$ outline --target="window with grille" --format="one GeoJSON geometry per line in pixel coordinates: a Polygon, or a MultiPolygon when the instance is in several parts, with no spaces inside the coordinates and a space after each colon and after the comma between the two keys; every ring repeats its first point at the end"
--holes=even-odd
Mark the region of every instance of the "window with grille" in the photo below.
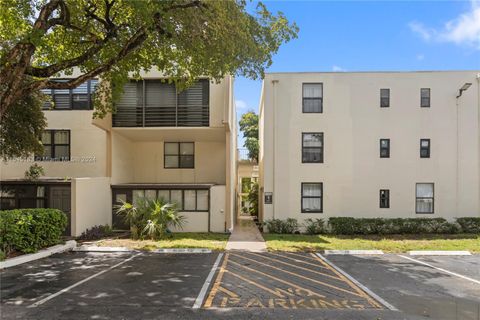
{"type": "Polygon", "coordinates": [[[302,133],[302,163],[323,163],[323,133],[302,133]]]}
{"type": "Polygon", "coordinates": [[[39,154],[35,155],[35,161],[70,161],[70,130],[45,130],[42,134],[41,141],[43,145],[44,150],[43,154],[39,154]]]}
{"type": "MultiPolygon", "coordinates": [[[[89,110],[93,109],[93,104],[92,100],[95,89],[98,84],[98,79],[91,79],[72,89],[42,89],[41,92],[51,97],[43,104],[43,109],[52,110],[89,110]]],[[[57,82],[65,82],[69,79],[56,79],[57,82]]]]}
{"type": "Polygon", "coordinates": [[[165,142],[164,147],[164,168],[194,168],[194,151],[195,147],[193,142],[165,142]]]}

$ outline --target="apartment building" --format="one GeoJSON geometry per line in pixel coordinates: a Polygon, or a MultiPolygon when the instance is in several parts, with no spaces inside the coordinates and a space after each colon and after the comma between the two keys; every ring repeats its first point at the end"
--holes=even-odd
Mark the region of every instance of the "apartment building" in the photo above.
{"type": "Polygon", "coordinates": [[[336,216],[401,218],[422,217],[443,217],[450,220],[463,216],[480,216],[480,92],[478,71],[440,72],[353,72],[331,73],[268,73],[264,79],[260,104],[260,154],[259,158],[260,210],[261,220],[295,218],[301,222],[307,218],[326,218],[336,216]]]}
{"type": "Polygon", "coordinates": [[[91,80],[72,90],[45,90],[52,98],[54,105],[46,104],[44,112],[49,126],[41,139],[45,149],[44,155],[35,155],[28,159],[14,159],[0,164],[0,209],[35,207],[50,207],[62,209],[69,217],[69,235],[78,236],[87,228],[101,224],[109,224],[118,229],[126,228],[122,220],[115,212],[115,206],[124,201],[135,203],[140,197],[165,199],[175,204],[186,218],[186,226],[180,231],[197,232],[223,232],[232,227],[235,208],[236,164],[236,124],[233,100],[233,77],[226,77],[219,83],[205,79],[199,79],[188,89],[181,91],[173,84],[169,84],[159,71],[141,73],[141,80],[132,80],[125,85],[124,92],[116,106],[117,112],[102,119],[92,119],[93,112],[91,97],[99,81],[91,80]],[[23,174],[34,162],[44,167],[46,175],[37,181],[26,181],[23,174]]]}

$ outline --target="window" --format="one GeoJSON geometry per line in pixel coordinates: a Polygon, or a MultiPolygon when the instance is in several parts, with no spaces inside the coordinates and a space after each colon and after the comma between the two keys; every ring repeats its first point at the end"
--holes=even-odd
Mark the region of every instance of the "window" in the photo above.
{"type": "Polygon", "coordinates": [[[416,213],[434,213],[434,183],[416,183],[416,213]]]}
{"type": "MultiPolygon", "coordinates": [[[[51,96],[51,101],[46,102],[43,107],[44,109],[67,110],[89,110],[93,109],[93,105],[92,100],[95,89],[99,80],[93,79],[87,81],[72,89],[46,89],[40,90],[45,94],[51,96]]],[[[64,82],[69,81],[66,79],[57,79],[56,82],[64,82]]]]}
{"type": "Polygon", "coordinates": [[[423,158],[430,158],[430,139],[421,139],[420,142],[420,157],[423,158]]]}
{"type": "Polygon", "coordinates": [[[386,107],[390,107],[390,89],[380,89],[380,107],[384,108],[386,107]]]}
{"type": "Polygon", "coordinates": [[[380,208],[388,208],[390,207],[389,190],[387,189],[381,189],[380,192],[380,208]]]}
{"type": "Polygon", "coordinates": [[[430,88],[421,88],[421,107],[430,107],[430,88]]]}
{"type": "Polygon", "coordinates": [[[0,190],[0,210],[8,210],[20,208],[43,208],[48,207],[47,196],[48,192],[46,192],[47,186],[43,185],[27,184],[8,184],[2,183],[0,190]]]}
{"type": "Polygon", "coordinates": [[[303,100],[302,107],[303,113],[323,113],[323,83],[303,83],[303,100]]]}
{"type": "Polygon", "coordinates": [[[302,133],[302,163],[323,163],[323,133],[302,133]]]}
{"type": "Polygon", "coordinates": [[[165,142],[164,147],[164,168],[194,168],[194,142],[165,142]]]}
{"type": "Polygon", "coordinates": [[[389,158],[390,156],[390,139],[380,139],[380,158],[389,158]]]}
{"type": "Polygon", "coordinates": [[[323,183],[302,183],[301,188],[301,213],[323,213],[323,183]]]}
{"type": "Polygon", "coordinates": [[[144,198],[151,200],[160,199],[163,201],[175,204],[179,211],[209,211],[209,190],[203,189],[157,189],[151,190],[137,189],[132,191],[133,204],[138,205],[139,201],[144,198]]]}
{"type": "Polygon", "coordinates": [[[70,161],[70,130],[45,130],[42,135],[41,140],[44,147],[44,151],[42,155],[35,155],[35,161],[70,161]]]}

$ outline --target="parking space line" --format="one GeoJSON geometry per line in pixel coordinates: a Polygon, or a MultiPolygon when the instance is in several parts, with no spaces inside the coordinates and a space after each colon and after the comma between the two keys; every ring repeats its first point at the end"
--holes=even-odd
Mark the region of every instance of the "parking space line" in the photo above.
{"type": "Polygon", "coordinates": [[[338,267],[326,258],[321,255],[320,253],[316,253],[316,256],[322,260],[327,265],[328,265],[337,272],[344,276],[346,278],[361,289],[367,294],[366,297],[367,300],[374,305],[377,305],[380,309],[381,307],[378,302],[387,308],[393,311],[398,311],[398,309],[377,295],[350,275],[338,267]]]}
{"type": "Polygon", "coordinates": [[[126,263],[130,261],[134,258],[142,254],[140,253],[137,254],[132,256],[108,268],[101,271],[82,280],[77,282],[76,283],[57,292],[48,296],[43,299],[38,301],[27,307],[28,308],[32,308],[37,307],[42,304],[62,294],[67,292],[72,289],[101,275],[116,268],[121,265],[126,263]]]}
{"type": "MultiPolygon", "coordinates": [[[[228,273],[246,282],[255,286],[280,298],[284,298],[285,296],[279,292],[276,291],[268,288],[258,283],[246,278],[239,275],[229,270],[228,273]]],[[[280,289],[275,288],[278,290],[280,289]]]]}
{"type": "Polygon", "coordinates": [[[219,289],[223,276],[224,272],[225,274],[226,266],[228,261],[229,253],[226,253],[222,264],[220,268],[219,274],[218,274],[213,286],[207,299],[204,305],[205,309],[211,307],[213,300],[217,293],[219,289]]]}
{"type": "MultiPolygon", "coordinates": [[[[306,271],[314,273],[330,278],[337,280],[342,280],[341,278],[333,276],[326,274],[323,272],[318,271],[292,264],[276,259],[267,257],[268,256],[262,255],[264,256],[251,252],[253,253],[247,253],[250,254],[255,255],[261,257],[261,258],[266,259],[282,264],[300,269],[306,271]]],[[[318,266],[316,267],[324,267],[316,265],[318,266]]]]}
{"type": "Polygon", "coordinates": [[[202,304],[207,291],[215,272],[217,269],[222,257],[223,257],[223,253],[220,253],[217,258],[214,264],[203,285],[199,294],[196,299],[192,308],[196,309],[200,308],[202,304]]]}
{"type": "Polygon", "coordinates": [[[463,275],[457,273],[441,268],[435,266],[430,264],[416,259],[401,255],[398,255],[398,256],[408,260],[410,260],[419,264],[421,264],[443,272],[472,282],[478,284],[480,284],[480,281],[463,275]]]}
{"type": "MultiPolygon", "coordinates": [[[[365,297],[361,294],[357,293],[329,284],[322,281],[316,280],[299,274],[292,272],[264,263],[248,258],[244,256],[238,256],[239,258],[249,260],[261,265],[263,265],[276,270],[295,276],[309,281],[323,285],[323,286],[331,288],[335,290],[344,292],[353,295],[361,297],[365,297]]],[[[237,255],[233,254],[231,254],[235,256],[237,255]]]]}

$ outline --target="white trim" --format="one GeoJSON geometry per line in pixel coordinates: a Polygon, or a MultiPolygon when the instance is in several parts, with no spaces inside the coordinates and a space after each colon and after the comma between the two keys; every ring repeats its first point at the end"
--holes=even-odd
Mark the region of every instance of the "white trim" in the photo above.
{"type": "Polygon", "coordinates": [[[472,254],[468,251],[441,251],[433,250],[427,251],[429,250],[422,251],[424,250],[419,250],[417,251],[409,251],[408,254],[414,256],[467,256],[472,254]]]}
{"type": "Polygon", "coordinates": [[[65,244],[57,245],[41,250],[35,253],[22,255],[20,256],[8,259],[0,263],[0,269],[8,268],[29,262],[47,257],[54,254],[69,251],[76,247],[76,240],[68,240],[65,244]]]}
{"type": "Polygon", "coordinates": [[[223,257],[223,253],[220,253],[217,258],[214,264],[201,289],[201,290],[192,307],[194,309],[199,309],[202,305],[204,299],[213,277],[213,276],[217,269],[222,257],[223,257]]]}
{"type": "Polygon", "coordinates": [[[442,268],[437,267],[425,262],[415,259],[406,256],[400,255],[398,256],[420,264],[424,265],[443,272],[460,278],[473,282],[480,285],[480,280],[478,280],[453,272],[450,271],[442,268]]]}
{"type": "Polygon", "coordinates": [[[159,249],[153,250],[150,252],[155,253],[186,253],[190,254],[191,253],[210,253],[213,251],[209,249],[199,248],[165,248],[163,249],[159,249]]]}
{"type": "Polygon", "coordinates": [[[327,255],[382,255],[385,253],[381,250],[324,250],[324,254],[327,255]]]}
{"type": "Polygon", "coordinates": [[[316,255],[326,263],[328,264],[335,269],[340,273],[346,277],[369,295],[386,307],[388,309],[394,311],[399,311],[398,309],[380,297],[365,286],[359,282],[354,278],[344,271],[331,262],[326,258],[321,255],[320,253],[316,253],[316,255]]]}
{"type": "Polygon", "coordinates": [[[134,250],[131,250],[126,247],[111,247],[93,246],[81,245],[81,246],[74,248],[73,251],[78,252],[131,252],[134,250]]]}
{"type": "Polygon", "coordinates": [[[26,308],[34,308],[70,290],[78,286],[111,270],[131,260],[139,255],[141,255],[141,253],[139,253],[126,259],[110,267],[99,272],[80,281],[55,293],[48,296],[43,299],[36,302],[31,305],[30,305],[26,308]]]}

